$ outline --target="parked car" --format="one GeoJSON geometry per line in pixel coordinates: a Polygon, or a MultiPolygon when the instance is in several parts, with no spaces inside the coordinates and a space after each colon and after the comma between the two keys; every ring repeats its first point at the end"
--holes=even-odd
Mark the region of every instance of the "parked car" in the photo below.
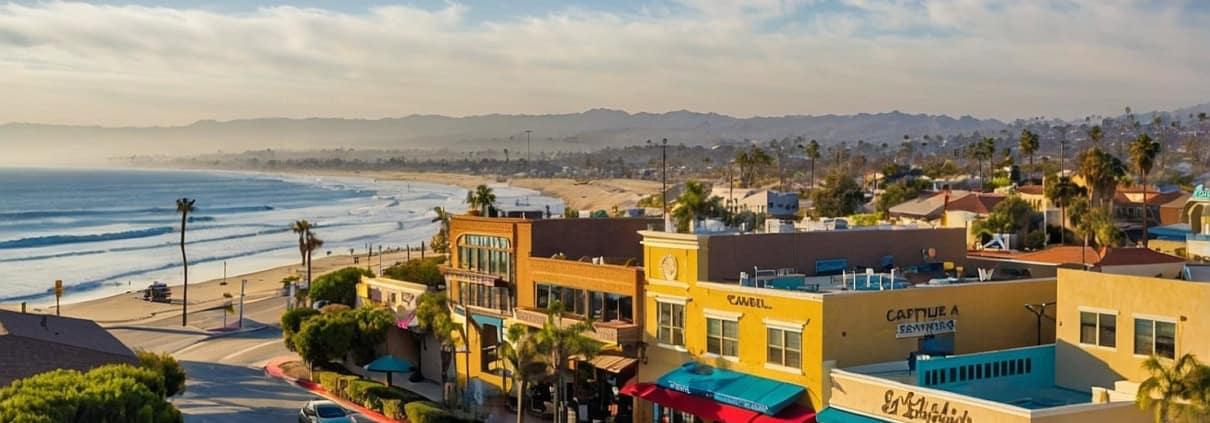
{"type": "Polygon", "coordinates": [[[325,400],[314,400],[306,402],[300,410],[298,418],[299,423],[351,423],[355,422],[349,412],[339,405],[334,402],[325,400]]]}

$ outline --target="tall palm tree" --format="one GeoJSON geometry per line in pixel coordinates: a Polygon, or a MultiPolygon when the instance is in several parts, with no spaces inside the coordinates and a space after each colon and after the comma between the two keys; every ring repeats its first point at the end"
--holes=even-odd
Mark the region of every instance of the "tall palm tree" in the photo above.
{"type": "Polygon", "coordinates": [[[1039,136],[1035,133],[1027,129],[1023,129],[1019,138],[1020,149],[1021,153],[1029,156],[1030,160],[1030,170],[1036,170],[1034,159],[1036,153],[1040,147],[1039,136]]]}
{"type": "Polygon", "coordinates": [[[492,188],[484,184],[480,184],[472,191],[468,191],[467,202],[469,207],[476,210],[479,210],[482,216],[487,216],[490,208],[493,207],[497,199],[492,188]]]}
{"type": "Polygon", "coordinates": [[[555,392],[556,415],[554,421],[561,421],[564,409],[563,405],[566,395],[564,391],[564,374],[567,369],[570,358],[574,356],[582,356],[586,360],[592,359],[600,352],[602,344],[584,334],[588,332],[594,332],[593,319],[590,317],[570,325],[564,325],[562,318],[564,307],[559,301],[550,301],[547,312],[547,320],[539,331],[535,333],[535,340],[546,347],[549,362],[553,363],[557,385],[555,392]]]}
{"type": "Polygon", "coordinates": [[[1199,373],[1204,373],[1202,366],[1193,354],[1184,354],[1175,360],[1155,356],[1151,356],[1142,363],[1143,369],[1150,373],[1150,377],[1140,383],[1136,396],[1136,404],[1143,410],[1152,409],[1156,423],[1174,422],[1198,412],[1189,400],[1201,396],[1201,387],[1195,383],[1199,373]]]}
{"type": "Polygon", "coordinates": [[[1081,186],[1073,182],[1069,176],[1062,176],[1055,178],[1048,178],[1044,186],[1044,194],[1054,205],[1060,207],[1061,211],[1061,225],[1060,223],[1061,244],[1065,244],[1065,240],[1067,216],[1067,209],[1075,199],[1080,198],[1086,195],[1086,190],[1081,186]]]}
{"type": "Polygon", "coordinates": [[[550,364],[546,359],[548,352],[544,346],[538,342],[535,331],[531,331],[528,326],[520,324],[514,324],[506,331],[506,338],[508,342],[502,343],[499,347],[500,356],[508,363],[513,370],[515,388],[517,389],[517,423],[523,423],[525,414],[524,395],[529,383],[549,375],[550,364]]]}
{"type": "Polygon", "coordinates": [[[194,206],[196,199],[191,199],[182,197],[176,200],[176,211],[181,214],[180,245],[183,267],[183,283],[182,306],[182,326],[187,326],[188,287],[188,264],[185,246],[185,240],[186,226],[188,219],[188,214],[195,210],[194,206]]]}
{"type": "Polygon", "coordinates": [[[1093,147],[1084,151],[1079,158],[1079,173],[1083,177],[1088,188],[1090,198],[1096,206],[1108,209],[1111,204],[1119,181],[1126,175],[1125,167],[1119,158],[1097,147],[1093,147]]]}
{"type": "MultiPolygon", "coordinates": [[[[415,316],[419,329],[431,333],[441,343],[442,355],[441,371],[442,387],[446,385],[448,378],[448,368],[454,352],[465,336],[455,337],[455,334],[463,334],[462,325],[453,321],[445,292],[426,292],[418,299],[415,316]]],[[[448,405],[450,398],[445,398],[443,402],[448,405]]]]}
{"type": "MultiPolygon", "coordinates": [[[[1162,148],[1159,142],[1152,140],[1148,134],[1142,133],[1135,138],[1130,147],[1130,155],[1136,171],[1139,173],[1143,189],[1142,205],[1143,223],[1142,243],[1144,247],[1148,247],[1148,213],[1149,209],[1147,203],[1147,176],[1151,171],[1155,163],[1156,157],[1162,148]]],[[[1156,120],[1160,119],[1157,115],[1156,120]]]]}
{"type": "MultiPolygon", "coordinates": [[[[297,220],[291,224],[291,230],[298,235],[298,246],[302,262],[301,265],[307,267],[308,257],[306,243],[306,238],[313,226],[308,220],[297,220]]],[[[310,281],[308,273],[308,284],[310,281]]]]}
{"type": "Polygon", "coordinates": [[[814,138],[804,147],[801,145],[799,146],[804,148],[805,155],[811,160],[811,180],[810,187],[814,188],[816,185],[816,172],[815,172],[817,160],[821,157],[820,152],[820,145],[814,138]]]}
{"type": "Polygon", "coordinates": [[[1094,125],[1088,130],[1087,134],[1090,140],[1094,146],[1100,146],[1104,136],[1104,133],[1100,125],[1094,125]]]}
{"type": "Polygon", "coordinates": [[[443,207],[438,206],[433,209],[435,216],[432,220],[433,223],[440,222],[440,228],[438,233],[434,235],[430,242],[430,246],[433,251],[437,253],[445,253],[449,252],[449,237],[450,216],[443,207]]]}
{"type": "Polygon", "coordinates": [[[313,252],[319,249],[324,243],[322,240],[316,237],[313,231],[308,231],[305,238],[306,260],[308,290],[312,280],[312,266],[313,252]]]}

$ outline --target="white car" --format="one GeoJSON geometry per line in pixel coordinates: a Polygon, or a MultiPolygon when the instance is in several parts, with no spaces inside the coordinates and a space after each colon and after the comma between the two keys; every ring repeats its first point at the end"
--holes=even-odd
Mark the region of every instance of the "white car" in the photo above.
{"type": "Polygon", "coordinates": [[[349,412],[339,405],[334,402],[326,400],[312,400],[303,405],[299,413],[298,420],[301,423],[351,423],[355,422],[349,412]]]}

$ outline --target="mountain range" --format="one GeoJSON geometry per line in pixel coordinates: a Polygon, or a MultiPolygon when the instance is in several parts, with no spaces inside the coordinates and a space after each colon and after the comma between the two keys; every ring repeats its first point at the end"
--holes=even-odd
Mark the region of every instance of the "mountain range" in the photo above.
{"type": "MultiPolygon", "coordinates": [[[[667,137],[672,144],[703,145],[800,136],[825,143],[860,140],[894,143],[905,136],[969,134],[975,131],[990,133],[1007,127],[1007,123],[994,119],[889,112],[842,115],[755,117],[742,118],[713,113],[678,111],[662,113],[635,113],[606,109],[594,109],[579,113],[536,115],[515,115],[497,114],[463,117],[423,115],[378,119],[314,118],[264,118],[223,121],[206,120],[183,126],[157,127],[107,127],[12,123],[0,125],[0,144],[8,154],[0,157],[0,164],[101,162],[108,158],[132,155],[179,155],[272,148],[298,150],[333,148],[424,149],[474,150],[488,148],[522,150],[526,148],[526,129],[531,131],[533,150],[562,151],[581,151],[638,144],[667,137]]],[[[1178,116],[1210,108],[1202,105],[1172,112],[1178,116]]]]}

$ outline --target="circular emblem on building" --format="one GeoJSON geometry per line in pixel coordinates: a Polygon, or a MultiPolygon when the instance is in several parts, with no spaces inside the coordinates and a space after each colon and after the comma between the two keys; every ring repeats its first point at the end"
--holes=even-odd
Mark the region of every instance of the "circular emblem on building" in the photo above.
{"type": "Polygon", "coordinates": [[[677,265],[677,259],[672,255],[670,254],[663,257],[660,262],[660,269],[665,279],[670,280],[676,279],[678,270],[677,265]]]}

